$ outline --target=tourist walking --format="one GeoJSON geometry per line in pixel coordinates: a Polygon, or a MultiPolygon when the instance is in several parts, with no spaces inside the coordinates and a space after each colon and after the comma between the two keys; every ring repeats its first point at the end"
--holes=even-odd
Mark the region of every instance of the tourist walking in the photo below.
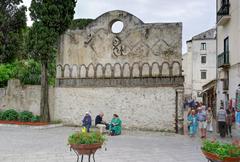
{"type": "Polygon", "coordinates": [[[205,109],[203,108],[205,108],[201,103],[200,106],[198,108],[198,115],[197,113],[199,124],[200,134],[201,138],[206,138],[206,129],[207,125],[206,118],[207,118],[205,109]]]}
{"type": "Polygon", "coordinates": [[[233,122],[232,118],[232,114],[230,110],[228,108],[226,111],[227,116],[226,117],[226,134],[230,136],[231,138],[232,136],[232,120],[233,122]]]}
{"type": "Polygon", "coordinates": [[[207,131],[209,132],[213,132],[213,115],[211,107],[208,107],[207,116],[207,131]]]}
{"type": "Polygon", "coordinates": [[[218,112],[217,116],[218,126],[219,131],[220,135],[220,137],[223,137],[221,138],[225,137],[226,133],[226,112],[223,107],[224,106],[221,106],[219,111],[218,112]]]}
{"type": "Polygon", "coordinates": [[[87,130],[87,132],[90,132],[91,124],[92,126],[92,121],[91,116],[89,112],[86,112],[86,113],[82,121],[83,125],[82,123],[83,127],[85,127],[87,130]]]}
{"type": "Polygon", "coordinates": [[[195,110],[191,110],[190,116],[189,114],[188,117],[187,121],[188,119],[189,131],[189,135],[192,137],[194,137],[197,132],[198,124],[197,116],[195,110]]]}

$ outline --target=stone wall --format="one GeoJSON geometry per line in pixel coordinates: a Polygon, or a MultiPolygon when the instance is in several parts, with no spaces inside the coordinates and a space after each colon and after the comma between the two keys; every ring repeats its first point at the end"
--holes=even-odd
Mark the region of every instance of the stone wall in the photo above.
{"type": "MultiPolygon", "coordinates": [[[[34,113],[35,115],[39,115],[40,113],[40,86],[36,85],[21,85],[20,81],[18,80],[8,80],[8,85],[3,91],[5,90],[5,94],[1,96],[0,97],[0,109],[7,109],[12,108],[20,112],[21,111],[30,111],[34,113]]],[[[49,94],[50,98],[49,104],[51,112],[51,116],[53,119],[54,101],[54,90],[51,86],[49,89],[49,94]]]]}
{"type": "Polygon", "coordinates": [[[175,100],[176,96],[176,92],[175,88],[162,87],[160,88],[145,88],[141,87],[129,88],[124,88],[107,87],[103,88],[55,88],[55,95],[56,98],[55,103],[55,112],[54,116],[56,120],[60,119],[69,124],[75,124],[80,125],[83,117],[86,111],[90,111],[94,118],[101,110],[105,113],[104,120],[110,121],[112,117],[113,113],[119,114],[125,128],[134,128],[147,130],[168,130],[174,132],[175,114],[176,101],[175,100]]]}
{"type": "Polygon", "coordinates": [[[91,111],[94,117],[100,111],[105,112],[107,121],[111,119],[113,113],[118,113],[123,120],[124,127],[128,128],[132,128],[156,130],[168,130],[183,129],[182,122],[183,115],[182,110],[182,90],[184,79],[182,75],[181,45],[182,35],[182,23],[145,23],[135,16],[124,11],[115,10],[105,13],[97,18],[84,29],[78,30],[69,30],[61,36],[61,42],[59,46],[57,61],[57,68],[55,96],[55,115],[56,119],[62,119],[65,123],[72,124],[80,124],[82,117],[86,111],[91,111]],[[123,23],[123,29],[117,33],[112,30],[112,27],[117,20],[123,23]]]}

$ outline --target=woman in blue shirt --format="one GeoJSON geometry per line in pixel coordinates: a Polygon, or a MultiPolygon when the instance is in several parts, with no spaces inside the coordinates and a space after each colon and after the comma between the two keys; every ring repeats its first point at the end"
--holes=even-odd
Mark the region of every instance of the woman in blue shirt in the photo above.
{"type": "Polygon", "coordinates": [[[196,132],[197,134],[198,125],[198,121],[197,116],[195,112],[195,110],[192,110],[190,115],[188,116],[189,128],[189,134],[191,137],[195,136],[196,132]]]}

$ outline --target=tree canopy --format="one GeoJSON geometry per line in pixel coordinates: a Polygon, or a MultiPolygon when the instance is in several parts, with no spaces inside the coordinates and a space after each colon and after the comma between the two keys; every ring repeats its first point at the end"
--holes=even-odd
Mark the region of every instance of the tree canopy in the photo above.
{"type": "Polygon", "coordinates": [[[26,16],[25,11],[26,13],[26,7],[22,5],[21,6],[22,0],[1,0],[0,5],[0,63],[5,63],[14,61],[14,60],[22,50],[23,35],[23,31],[26,26],[26,16]]]}

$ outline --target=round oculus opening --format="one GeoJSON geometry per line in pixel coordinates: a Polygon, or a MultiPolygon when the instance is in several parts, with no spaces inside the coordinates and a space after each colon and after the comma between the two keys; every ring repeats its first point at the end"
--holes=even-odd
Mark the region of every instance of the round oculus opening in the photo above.
{"type": "Polygon", "coordinates": [[[124,26],[124,25],[122,21],[116,21],[112,24],[111,29],[111,31],[114,33],[119,33],[123,30],[124,26]]]}

